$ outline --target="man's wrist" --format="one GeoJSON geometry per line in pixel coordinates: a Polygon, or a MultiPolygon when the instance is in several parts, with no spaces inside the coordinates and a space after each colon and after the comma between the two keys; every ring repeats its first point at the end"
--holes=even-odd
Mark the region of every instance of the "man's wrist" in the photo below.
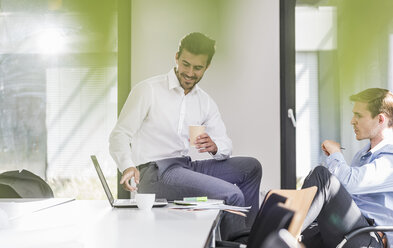
{"type": "Polygon", "coordinates": [[[128,165],[124,166],[119,166],[119,170],[123,175],[124,173],[124,172],[130,168],[135,168],[135,166],[133,165],[129,166],[131,165],[128,165]]]}
{"type": "Polygon", "coordinates": [[[331,154],[328,156],[330,156],[337,153],[341,153],[341,150],[334,150],[328,153],[331,154]]]}
{"type": "Polygon", "coordinates": [[[335,160],[339,161],[344,160],[343,154],[340,152],[336,152],[331,154],[327,157],[326,161],[328,165],[334,160],[335,160]]]}

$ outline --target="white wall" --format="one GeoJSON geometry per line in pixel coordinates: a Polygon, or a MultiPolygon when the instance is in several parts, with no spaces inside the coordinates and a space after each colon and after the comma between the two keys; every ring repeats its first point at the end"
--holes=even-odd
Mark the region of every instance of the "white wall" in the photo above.
{"type": "Polygon", "coordinates": [[[217,41],[217,49],[211,65],[200,84],[216,101],[220,109],[222,116],[234,145],[233,155],[244,155],[257,157],[263,166],[262,190],[280,187],[280,122],[279,75],[279,1],[263,0],[176,0],[132,0],[132,53],[131,77],[133,85],[150,76],[168,72],[175,64],[174,58],[180,39],[188,33],[196,31],[203,32],[217,41]]]}

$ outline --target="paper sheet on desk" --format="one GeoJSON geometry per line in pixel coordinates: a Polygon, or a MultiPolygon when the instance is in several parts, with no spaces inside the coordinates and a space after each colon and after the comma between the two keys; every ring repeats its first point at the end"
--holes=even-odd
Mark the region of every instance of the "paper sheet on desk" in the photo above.
{"type": "Polygon", "coordinates": [[[175,209],[196,210],[205,210],[212,209],[223,210],[227,210],[243,212],[248,212],[251,207],[252,206],[246,207],[232,206],[223,204],[223,200],[213,200],[209,199],[208,201],[204,202],[192,202],[178,201],[174,201],[174,205],[169,207],[170,208],[175,209]]]}
{"type": "Polygon", "coordinates": [[[187,201],[175,200],[174,203],[175,205],[188,206],[209,206],[223,204],[223,200],[208,199],[207,201],[187,201]]]}
{"type": "Polygon", "coordinates": [[[0,199],[0,208],[5,211],[8,216],[9,220],[15,219],[27,214],[43,210],[52,207],[66,203],[74,200],[74,198],[49,198],[45,199],[27,198],[20,198],[16,199],[0,199]]]}
{"type": "Polygon", "coordinates": [[[177,209],[184,209],[201,210],[215,209],[222,210],[230,210],[244,212],[248,212],[251,207],[245,207],[231,206],[223,204],[219,204],[217,205],[198,206],[179,206],[173,205],[175,206],[171,206],[168,208],[177,209]]]}

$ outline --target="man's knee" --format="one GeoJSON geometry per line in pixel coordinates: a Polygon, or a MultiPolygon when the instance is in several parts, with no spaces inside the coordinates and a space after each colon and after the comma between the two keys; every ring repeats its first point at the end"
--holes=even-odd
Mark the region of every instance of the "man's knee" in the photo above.
{"type": "Polygon", "coordinates": [[[251,174],[257,177],[261,178],[262,176],[262,166],[260,162],[255,158],[251,157],[243,157],[242,160],[243,160],[242,162],[245,166],[249,167],[249,171],[251,171],[250,175],[251,174]]]}
{"type": "Polygon", "coordinates": [[[234,185],[234,190],[233,190],[230,192],[228,194],[225,200],[225,203],[228,205],[240,206],[244,206],[245,202],[244,196],[242,192],[238,187],[234,185]]]}
{"type": "Polygon", "coordinates": [[[330,176],[330,174],[329,170],[325,167],[321,165],[320,165],[316,167],[315,167],[312,172],[313,173],[324,176],[330,176]]]}
{"type": "Polygon", "coordinates": [[[318,166],[314,168],[306,178],[303,185],[303,188],[314,186],[319,186],[324,185],[329,179],[330,181],[331,174],[329,170],[326,167],[322,166],[318,166]]]}
{"type": "Polygon", "coordinates": [[[254,168],[254,172],[260,177],[262,177],[262,167],[261,163],[255,158],[251,157],[248,159],[250,159],[250,163],[254,168]]]}

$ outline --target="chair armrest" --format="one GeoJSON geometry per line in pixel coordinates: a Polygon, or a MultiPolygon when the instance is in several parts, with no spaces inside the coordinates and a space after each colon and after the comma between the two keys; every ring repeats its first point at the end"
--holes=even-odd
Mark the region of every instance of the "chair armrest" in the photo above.
{"type": "Polygon", "coordinates": [[[384,232],[392,232],[393,230],[393,226],[369,226],[367,227],[363,227],[355,230],[344,236],[344,237],[343,241],[338,244],[337,248],[339,248],[343,247],[346,242],[350,239],[359,234],[367,232],[379,232],[377,231],[384,232]]]}

